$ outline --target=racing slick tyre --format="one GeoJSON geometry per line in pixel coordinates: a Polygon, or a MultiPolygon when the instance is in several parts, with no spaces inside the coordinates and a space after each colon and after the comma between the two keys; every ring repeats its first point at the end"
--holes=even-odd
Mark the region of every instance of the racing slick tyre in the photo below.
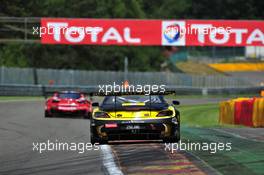
{"type": "Polygon", "coordinates": [[[95,145],[93,144],[97,143],[101,145],[102,144],[107,144],[108,142],[108,140],[106,140],[99,138],[97,134],[93,132],[94,129],[91,125],[90,135],[91,133],[90,140],[91,144],[95,145]]]}
{"type": "Polygon", "coordinates": [[[176,143],[180,141],[180,128],[177,128],[174,132],[173,134],[172,132],[172,136],[165,138],[163,140],[164,143],[176,143]]]}
{"type": "Polygon", "coordinates": [[[45,118],[49,118],[52,117],[52,114],[49,114],[46,110],[45,113],[45,118]]]}
{"type": "Polygon", "coordinates": [[[102,144],[107,144],[108,142],[108,140],[103,140],[93,136],[90,137],[91,144],[95,145],[93,144],[97,143],[101,145],[102,144]]]}
{"type": "Polygon", "coordinates": [[[179,112],[176,116],[178,122],[178,126],[177,127],[173,133],[171,133],[171,136],[163,139],[163,142],[166,143],[176,143],[180,141],[180,116],[179,112]]]}
{"type": "Polygon", "coordinates": [[[85,114],[83,118],[86,119],[91,119],[92,113],[90,112],[86,114],[85,114]]]}

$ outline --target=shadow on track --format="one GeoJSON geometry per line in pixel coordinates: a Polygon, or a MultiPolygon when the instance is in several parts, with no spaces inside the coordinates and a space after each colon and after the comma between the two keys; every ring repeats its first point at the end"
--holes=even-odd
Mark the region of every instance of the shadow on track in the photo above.
{"type": "Polygon", "coordinates": [[[54,115],[56,116],[48,117],[44,117],[47,119],[57,118],[58,119],[77,119],[90,120],[89,118],[85,118],[82,116],[67,115],[54,115]]]}

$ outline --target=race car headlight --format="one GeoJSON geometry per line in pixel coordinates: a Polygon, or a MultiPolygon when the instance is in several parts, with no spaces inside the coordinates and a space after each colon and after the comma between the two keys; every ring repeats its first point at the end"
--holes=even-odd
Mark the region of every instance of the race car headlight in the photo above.
{"type": "Polygon", "coordinates": [[[169,116],[173,115],[173,111],[169,110],[165,110],[160,112],[156,115],[156,117],[160,117],[169,116]]]}
{"type": "Polygon", "coordinates": [[[110,116],[105,112],[95,112],[94,117],[97,118],[110,118],[110,116]]]}

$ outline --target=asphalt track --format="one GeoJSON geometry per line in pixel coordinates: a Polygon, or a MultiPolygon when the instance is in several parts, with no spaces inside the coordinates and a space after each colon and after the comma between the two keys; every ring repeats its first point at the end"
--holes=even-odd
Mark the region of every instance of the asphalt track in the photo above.
{"type": "MultiPolygon", "coordinates": [[[[41,153],[33,149],[32,143],[41,142],[47,142],[47,140],[71,143],[89,143],[89,120],[68,118],[44,118],[43,114],[44,106],[44,101],[33,101],[19,102],[12,101],[8,102],[0,102],[0,175],[11,174],[90,174],[94,175],[101,174],[116,174],[119,169],[124,174],[192,174],[196,175],[209,174],[264,174],[264,142],[263,129],[247,129],[193,128],[182,127],[182,140],[186,142],[190,140],[197,142],[206,142],[227,141],[234,142],[232,151],[213,154],[207,152],[183,151],[177,151],[173,153],[165,149],[164,144],[156,141],[144,142],[116,142],[105,148],[110,148],[110,152],[106,153],[102,146],[99,150],[87,150],[82,153],[78,153],[78,151],[45,151],[41,153]]],[[[190,100],[183,100],[186,104],[192,101],[196,104],[196,101],[190,100]]]]}

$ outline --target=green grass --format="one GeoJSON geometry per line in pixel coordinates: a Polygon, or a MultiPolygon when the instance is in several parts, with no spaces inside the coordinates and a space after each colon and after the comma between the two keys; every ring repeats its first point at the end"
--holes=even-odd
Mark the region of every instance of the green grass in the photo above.
{"type": "Polygon", "coordinates": [[[227,124],[221,125],[218,123],[219,115],[219,104],[204,104],[200,105],[185,105],[177,107],[181,114],[181,124],[182,126],[193,127],[214,127],[221,128],[219,127],[238,128],[244,127],[246,126],[238,125],[233,125],[227,124]]]}
{"type": "Polygon", "coordinates": [[[15,101],[19,100],[17,101],[26,100],[39,100],[44,99],[43,97],[29,96],[0,96],[0,101],[15,101]]]}
{"type": "Polygon", "coordinates": [[[218,104],[207,104],[205,105],[193,105],[179,106],[178,109],[180,110],[181,114],[181,124],[186,126],[205,127],[213,126],[217,126],[219,125],[218,122],[219,108],[218,104]]]}

